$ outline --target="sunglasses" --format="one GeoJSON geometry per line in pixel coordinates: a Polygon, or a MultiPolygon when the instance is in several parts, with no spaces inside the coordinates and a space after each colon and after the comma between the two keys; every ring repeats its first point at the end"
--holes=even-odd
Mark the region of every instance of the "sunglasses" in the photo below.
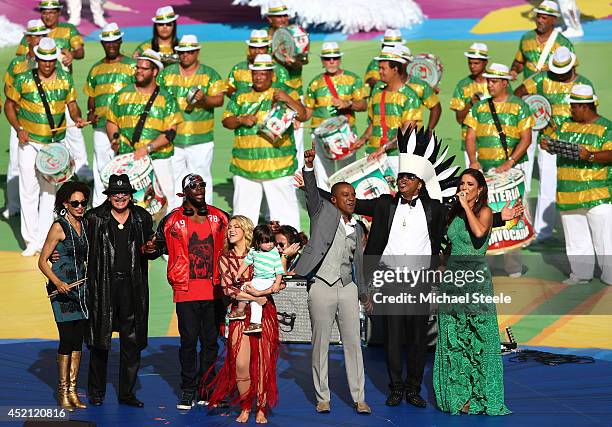
{"type": "Polygon", "coordinates": [[[325,62],[335,62],[340,60],[340,58],[335,58],[325,57],[321,59],[325,62]]]}
{"type": "Polygon", "coordinates": [[[78,208],[79,206],[83,207],[87,207],[88,203],[88,200],[86,199],[84,200],[79,201],[77,200],[73,200],[68,202],[70,206],[74,208],[78,208]]]}
{"type": "Polygon", "coordinates": [[[200,181],[198,182],[190,182],[187,186],[188,188],[192,190],[199,189],[205,189],[206,187],[206,182],[200,181]]]}
{"type": "Polygon", "coordinates": [[[416,180],[419,178],[415,175],[410,173],[405,173],[407,174],[402,174],[399,176],[398,177],[398,181],[404,179],[412,181],[416,180]]]}
{"type": "Polygon", "coordinates": [[[168,26],[170,27],[174,25],[173,21],[168,23],[156,23],[157,26],[168,26]]]}
{"type": "Polygon", "coordinates": [[[126,197],[130,195],[129,193],[122,192],[119,192],[111,194],[112,197],[117,198],[121,198],[126,197]]]}
{"type": "Polygon", "coordinates": [[[276,242],[276,246],[282,248],[284,248],[285,247],[285,243],[283,242],[276,242]]]}

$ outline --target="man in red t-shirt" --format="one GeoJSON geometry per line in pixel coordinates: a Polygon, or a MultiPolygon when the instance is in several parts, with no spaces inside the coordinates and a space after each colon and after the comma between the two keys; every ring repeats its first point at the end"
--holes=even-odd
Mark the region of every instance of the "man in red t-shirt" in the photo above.
{"type": "Polygon", "coordinates": [[[182,395],[177,405],[178,409],[190,410],[195,404],[197,387],[202,376],[214,365],[218,350],[218,309],[222,308],[217,259],[223,248],[223,243],[228,222],[228,215],[223,211],[213,206],[206,205],[205,199],[206,183],[200,175],[190,174],[183,178],[182,183],[183,193],[178,195],[184,198],[182,206],[173,210],[159,224],[157,234],[157,247],[160,252],[168,254],[167,278],[173,289],[180,337],[179,357],[181,366],[181,383],[182,395]],[[197,345],[200,340],[199,365],[197,345]]]}

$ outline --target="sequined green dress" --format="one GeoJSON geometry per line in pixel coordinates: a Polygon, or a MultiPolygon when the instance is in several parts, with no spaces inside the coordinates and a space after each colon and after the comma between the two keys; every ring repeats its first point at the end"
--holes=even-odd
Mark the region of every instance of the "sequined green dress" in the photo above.
{"type": "MultiPolygon", "coordinates": [[[[504,403],[503,367],[500,352],[500,343],[497,318],[494,304],[458,304],[439,305],[438,334],[433,374],[433,383],[437,404],[442,411],[458,415],[469,400],[469,414],[505,415],[511,413],[504,403]]],[[[493,289],[491,275],[484,256],[487,249],[488,238],[476,239],[467,232],[467,222],[457,216],[451,223],[448,230],[448,236],[452,246],[451,256],[447,264],[447,269],[452,271],[467,270],[478,272],[482,280],[458,287],[455,283],[442,283],[439,291],[455,295],[472,294],[476,292],[487,295],[493,295],[493,289]]]]}

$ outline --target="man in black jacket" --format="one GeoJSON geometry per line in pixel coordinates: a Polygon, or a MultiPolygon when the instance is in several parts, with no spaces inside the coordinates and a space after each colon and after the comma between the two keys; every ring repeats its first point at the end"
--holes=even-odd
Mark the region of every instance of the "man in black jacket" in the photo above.
{"type": "Polygon", "coordinates": [[[111,336],[113,331],[118,331],[120,336],[120,373],[118,397],[120,403],[141,408],[144,404],[135,397],[134,388],[140,363],[140,352],[147,344],[149,298],[148,285],[148,260],[156,257],[155,242],[151,216],[146,210],[132,203],[133,189],[126,174],[110,176],[108,189],[104,192],[109,198],[99,207],[89,210],[86,215],[87,233],[90,243],[88,270],[88,294],[89,326],[86,332],[85,340],[90,350],[88,385],[89,402],[95,406],[101,405],[105,397],[108,354],[111,347],[111,336]]]}

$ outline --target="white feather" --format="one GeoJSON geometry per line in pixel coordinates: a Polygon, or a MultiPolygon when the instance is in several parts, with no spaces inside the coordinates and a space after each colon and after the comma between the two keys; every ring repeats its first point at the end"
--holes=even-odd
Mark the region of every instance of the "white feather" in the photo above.
{"type": "Polygon", "coordinates": [[[434,164],[434,168],[435,168],[443,162],[447,154],[448,154],[449,148],[450,147],[446,146],[442,153],[434,164]]]}
{"type": "Polygon", "coordinates": [[[4,47],[18,45],[21,39],[22,39],[25,28],[18,24],[13,22],[9,21],[5,15],[0,15],[0,27],[2,30],[0,33],[0,47],[4,47]]]}
{"type": "Polygon", "coordinates": [[[429,159],[434,150],[435,146],[435,140],[432,132],[432,135],[427,147],[423,156],[425,159],[429,159]]]}
{"type": "Polygon", "coordinates": [[[414,154],[414,152],[416,148],[417,141],[416,136],[416,130],[413,130],[410,135],[409,138],[407,145],[407,151],[405,151],[409,154],[414,154]]]}
{"type": "MultiPolygon", "coordinates": [[[[311,25],[321,25],[326,30],[342,31],[344,33],[353,33],[364,31],[384,30],[388,28],[399,28],[406,29],[423,22],[425,17],[421,9],[414,0],[373,0],[284,0],[291,16],[297,15],[297,19],[300,25],[307,27],[311,25]]],[[[261,8],[262,16],[268,8],[268,0],[234,0],[232,4],[237,5],[247,5],[261,8]]]]}
{"type": "Polygon", "coordinates": [[[455,172],[459,169],[459,166],[453,166],[455,167],[450,167],[450,168],[442,172],[438,175],[437,176],[438,181],[441,181],[449,177],[455,172]]]}
{"type": "Polygon", "coordinates": [[[455,187],[451,187],[442,191],[442,196],[445,197],[450,197],[456,194],[456,190],[457,191],[455,187]]]}

